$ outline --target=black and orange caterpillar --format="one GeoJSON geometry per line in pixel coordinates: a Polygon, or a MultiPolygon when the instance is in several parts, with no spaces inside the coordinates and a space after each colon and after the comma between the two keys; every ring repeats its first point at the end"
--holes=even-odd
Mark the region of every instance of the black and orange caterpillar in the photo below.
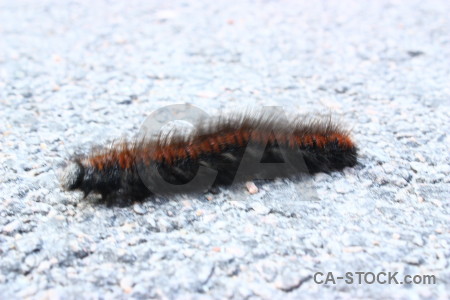
{"type": "Polygon", "coordinates": [[[298,172],[310,173],[339,171],[346,167],[354,167],[357,163],[357,148],[350,137],[349,132],[327,118],[308,119],[297,117],[290,121],[265,114],[257,115],[243,115],[202,120],[195,125],[192,133],[186,136],[174,133],[170,138],[162,137],[131,142],[117,142],[107,148],[93,150],[89,155],[74,155],[61,171],[59,176],[62,187],[67,191],[80,190],[86,196],[92,192],[98,193],[109,202],[118,197],[126,197],[134,199],[143,199],[153,194],[142,177],[143,172],[138,170],[154,168],[166,182],[176,185],[185,184],[195,177],[200,165],[218,171],[213,185],[224,185],[232,183],[244,154],[248,155],[258,162],[283,162],[284,155],[293,155],[303,160],[306,168],[298,172]]]}

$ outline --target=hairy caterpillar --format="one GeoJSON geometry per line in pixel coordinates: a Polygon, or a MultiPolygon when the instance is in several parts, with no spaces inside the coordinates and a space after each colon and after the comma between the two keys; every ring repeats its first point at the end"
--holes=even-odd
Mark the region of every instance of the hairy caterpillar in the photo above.
{"type": "MultiPolygon", "coordinates": [[[[196,124],[192,133],[185,135],[175,132],[169,137],[161,136],[129,142],[125,141],[113,143],[111,147],[93,151],[87,155],[77,155],[71,158],[59,175],[62,187],[67,191],[79,190],[84,192],[85,197],[92,192],[101,194],[102,198],[110,202],[118,197],[126,197],[138,200],[152,195],[154,191],[149,188],[154,182],[151,175],[157,173],[168,183],[169,192],[177,186],[189,183],[196,175],[200,167],[217,170],[213,185],[222,185],[231,184],[235,178],[244,155],[257,163],[280,163],[285,162],[286,155],[301,159],[306,168],[290,171],[313,174],[319,172],[332,172],[355,166],[357,162],[357,149],[347,130],[327,118],[307,119],[298,116],[290,121],[274,115],[265,113],[253,115],[246,114],[223,117],[203,119],[196,124]]],[[[152,187],[157,188],[161,183],[155,183],[152,187]]],[[[281,177],[290,174],[281,172],[281,177]]]]}

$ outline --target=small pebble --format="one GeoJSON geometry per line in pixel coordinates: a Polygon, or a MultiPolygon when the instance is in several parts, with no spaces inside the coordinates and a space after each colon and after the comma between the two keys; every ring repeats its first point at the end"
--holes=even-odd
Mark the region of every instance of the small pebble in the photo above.
{"type": "Polygon", "coordinates": [[[259,189],[258,188],[255,184],[256,183],[249,181],[251,182],[246,182],[246,187],[248,191],[251,195],[258,193],[259,189]]]}
{"type": "Polygon", "coordinates": [[[144,215],[147,211],[146,210],[143,206],[142,204],[136,203],[133,206],[133,211],[140,215],[144,215]]]}

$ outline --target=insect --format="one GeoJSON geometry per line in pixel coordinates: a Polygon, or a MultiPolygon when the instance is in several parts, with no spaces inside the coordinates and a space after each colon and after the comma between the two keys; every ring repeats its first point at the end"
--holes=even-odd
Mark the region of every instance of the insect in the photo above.
{"type": "Polygon", "coordinates": [[[165,184],[166,192],[175,191],[177,187],[188,184],[196,176],[200,169],[215,170],[215,175],[205,176],[214,186],[232,184],[240,170],[247,174],[241,178],[249,179],[263,168],[266,163],[279,164],[279,173],[274,172],[275,176],[286,176],[297,172],[311,174],[322,172],[340,171],[346,167],[354,167],[357,163],[357,148],[348,131],[329,119],[321,118],[311,119],[298,116],[289,120],[268,114],[236,114],[234,115],[204,119],[194,124],[194,129],[190,134],[186,135],[175,132],[169,137],[160,135],[152,138],[133,141],[121,141],[100,149],[92,150],[90,154],[73,156],[61,171],[59,176],[62,187],[68,191],[80,190],[86,196],[92,192],[100,194],[104,200],[110,202],[121,197],[140,200],[155,194],[154,190],[165,184]],[[303,168],[288,168],[286,157],[292,157],[302,163],[303,168]],[[257,167],[242,170],[243,159],[255,162],[257,167]],[[154,178],[163,179],[156,182],[154,178]],[[290,173],[282,171],[290,169],[290,173]]]}

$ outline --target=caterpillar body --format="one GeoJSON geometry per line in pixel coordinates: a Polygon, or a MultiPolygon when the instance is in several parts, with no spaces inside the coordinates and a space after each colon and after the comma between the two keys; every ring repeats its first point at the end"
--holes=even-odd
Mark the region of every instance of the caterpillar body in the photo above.
{"type": "Polygon", "coordinates": [[[174,186],[186,184],[193,179],[201,166],[215,170],[217,174],[214,180],[214,185],[232,184],[244,156],[260,163],[283,163],[286,155],[301,158],[307,168],[298,172],[310,173],[339,171],[347,167],[354,167],[357,163],[357,148],[350,136],[349,132],[336,123],[324,118],[308,119],[301,117],[294,118],[290,121],[270,115],[248,115],[244,114],[229,117],[209,118],[194,124],[194,130],[188,135],[174,133],[169,137],[159,137],[130,142],[125,141],[113,143],[110,147],[93,150],[88,155],[75,155],[66,163],[59,176],[62,187],[67,191],[81,190],[85,196],[92,192],[100,194],[109,203],[119,197],[138,200],[147,198],[153,194],[140,170],[155,170],[168,183],[174,186]]]}

